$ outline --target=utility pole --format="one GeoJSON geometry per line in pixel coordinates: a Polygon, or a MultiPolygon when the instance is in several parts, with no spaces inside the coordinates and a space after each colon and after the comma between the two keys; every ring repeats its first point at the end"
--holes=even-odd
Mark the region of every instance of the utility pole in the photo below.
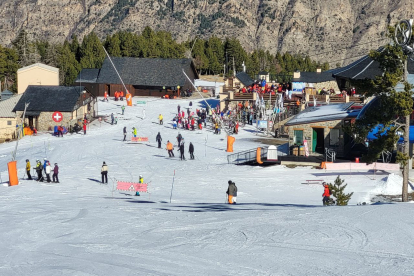
{"type": "MultiPolygon", "coordinates": [[[[402,198],[402,202],[407,202],[408,200],[408,190],[409,168],[409,164],[410,164],[409,160],[406,161],[403,167],[403,177],[402,198]]],[[[409,142],[410,120],[410,115],[406,115],[408,116],[405,116],[405,129],[403,139],[404,137],[403,151],[404,155],[410,157],[409,146],[409,142]]],[[[407,68],[408,58],[407,58],[404,63],[404,82],[407,82],[407,68]]]]}

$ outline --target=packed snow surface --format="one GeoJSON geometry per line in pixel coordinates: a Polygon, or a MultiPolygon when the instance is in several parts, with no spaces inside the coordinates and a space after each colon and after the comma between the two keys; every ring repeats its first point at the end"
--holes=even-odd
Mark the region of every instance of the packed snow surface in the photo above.
{"type": "MultiPolygon", "coordinates": [[[[0,169],[2,181],[0,188],[0,246],[1,250],[0,275],[245,275],[414,275],[413,204],[398,203],[370,204],[371,197],[380,193],[401,194],[402,177],[384,172],[345,171],[335,172],[304,167],[288,168],[284,166],[252,167],[227,164],[226,134],[214,135],[209,125],[207,129],[192,131],[173,129],[171,121],[180,103],[182,109],[189,107],[189,100],[163,100],[152,98],[134,98],[134,102],[146,100],[146,104],[127,107],[124,115],[120,115],[122,102],[99,102],[99,114],[108,116],[113,112],[118,118],[118,124],[112,125],[105,120],[92,122],[86,134],[73,134],[58,138],[46,133],[20,140],[17,153],[20,185],[8,187],[7,165],[16,142],[0,144],[0,169]],[[319,179],[332,183],[339,174],[348,185],[345,192],[355,192],[347,207],[322,207],[323,186],[315,184],[306,185],[306,180],[319,179]],[[25,159],[30,159],[33,168],[36,159],[46,158],[60,166],[60,183],[41,183],[24,179],[25,159]],[[149,185],[149,193],[143,193],[138,197],[129,192],[114,190],[116,180],[137,182],[140,174],[149,185]],[[169,158],[165,146],[167,139],[177,145],[176,138],[179,130],[184,137],[187,161],[180,161],[176,146],[174,158],[169,158]],[[234,181],[238,188],[237,206],[225,204],[228,179],[234,181]],[[109,184],[100,184],[100,171],[103,160],[109,165],[109,184]],[[138,136],[149,137],[149,142],[137,143],[130,142],[132,127],[138,128],[138,136]],[[188,147],[190,142],[194,143],[196,160],[189,160],[188,147]],[[160,131],[164,148],[158,150],[155,137],[160,131]],[[128,130],[128,142],[123,142],[122,129],[125,125],[128,130]],[[164,115],[164,125],[158,125],[158,114],[164,115]],[[147,118],[141,119],[145,107],[147,118]],[[360,206],[363,201],[369,204],[360,206]]],[[[235,152],[251,149],[262,145],[254,141],[257,136],[254,127],[246,126],[236,135],[235,152]]],[[[203,104],[197,100],[193,102],[192,111],[203,104]]]]}

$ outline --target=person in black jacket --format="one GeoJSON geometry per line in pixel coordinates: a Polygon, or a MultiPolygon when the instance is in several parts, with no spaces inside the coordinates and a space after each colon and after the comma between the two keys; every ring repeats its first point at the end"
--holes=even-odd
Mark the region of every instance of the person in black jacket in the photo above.
{"type": "Polygon", "coordinates": [[[177,138],[178,146],[179,148],[180,146],[181,140],[184,138],[182,136],[179,132],[178,135],[176,138],[177,138]]]}
{"type": "Polygon", "coordinates": [[[123,129],[123,133],[124,137],[123,141],[126,141],[127,131],[126,125],[123,129]]]}
{"type": "Polygon", "coordinates": [[[184,140],[183,138],[179,147],[178,151],[180,151],[180,158],[181,160],[185,160],[184,152],[185,152],[184,144],[184,140]]]}
{"type": "Polygon", "coordinates": [[[160,133],[159,131],[156,137],[156,141],[158,142],[158,148],[161,148],[161,143],[162,139],[160,133]]]}
{"type": "Polygon", "coordinates": [[[190,158],[190,159],[194,159],[194,153],[193,155],[194,151],[194,147],[192,143],[190,142],[189,148],[190,158]]]}

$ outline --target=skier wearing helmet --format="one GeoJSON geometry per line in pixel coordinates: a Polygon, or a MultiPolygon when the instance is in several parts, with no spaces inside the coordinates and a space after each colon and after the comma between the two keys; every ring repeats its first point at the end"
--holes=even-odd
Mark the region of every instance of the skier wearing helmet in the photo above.
{"type": "MultiPolygon", "coordinates": [[[[139,183],[141,184],[145,183],[144,182],[142,175],[139,175],[139,183]]],[[[136,195],[136,196],[140,196],[140,194],[137,190],[136,195]]]]}
{"type": "Polygon", "coordinates": [[[29,159],[27,159],[26,162],[26,171],[28,178],[28,180],[32,180],[31,173],[30,175],[31,165],[29,159]]]}
{"type": "Polygon", "coordinates": [[[323,205],[329,205],[330,198],[330,194],[329,187],[326,182],[321,183],[323,184],[324,188],[324,192],[322,196],[323,198],[323,205]]]}

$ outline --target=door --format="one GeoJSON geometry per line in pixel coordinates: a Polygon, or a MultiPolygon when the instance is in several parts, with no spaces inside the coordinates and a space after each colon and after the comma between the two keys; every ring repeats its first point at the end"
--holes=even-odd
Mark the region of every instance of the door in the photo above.
{"type": "Polygon", "coordinates": [[[106,87],[105,91],[106,90],[108,94],[108,96],[111,96],[110,89],[110,85],[105,85],[106,87]]]}
{"type": "Polygon", "coordinates": [[[313,129],[312,142],[312,152],[315,152],[317,143],[317,133],[315,129],[313,129]]]}
{"type": "Polygon", "coordinates": [[[33,116],[29,116],[28,119],[28,123],[30,127],[33,127],[34,126],[33,121],[33,116]]]}

